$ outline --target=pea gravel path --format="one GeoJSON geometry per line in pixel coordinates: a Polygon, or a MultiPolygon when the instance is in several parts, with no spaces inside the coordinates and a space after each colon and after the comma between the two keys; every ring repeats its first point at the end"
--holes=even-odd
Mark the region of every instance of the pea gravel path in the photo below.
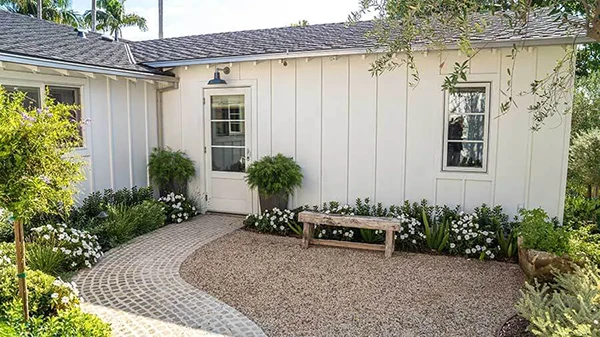
{"type": "Polygon", "coordinates": [[[200,216],[188,222],[169,225],[151,233],[139,237],[126,244],[108,252],[100,262],[91,269],[81,271],[74,279],[78,284],[82,297],[86,300],[82,305],[83,310],[97,315],[112,325],[114,336],[166,337],[173,336],[244,336],[253,337],[264,336],[263,331],[254,323],[233,308],[187,283],[179,275],[180,265],[186,258],[201,246],[242,226],[242,218],[215,214],[200,216]]]}
{"type": "Polygon", "coordinates": [[[321,247],[312,247],[302,250],[298,239],[272,236],[243,231],[237,231],[202,246],[181,265],[181,275],[183,279],[234,307],[254,321],[270,336],[441,336],[448,337],[493,336],[505,320],[515,313],[513,306],[524,278],[517,265],[495,262],[484,262],[453,257],[396,252],[393,258],[385,260],[382,253],[321,247]]]}

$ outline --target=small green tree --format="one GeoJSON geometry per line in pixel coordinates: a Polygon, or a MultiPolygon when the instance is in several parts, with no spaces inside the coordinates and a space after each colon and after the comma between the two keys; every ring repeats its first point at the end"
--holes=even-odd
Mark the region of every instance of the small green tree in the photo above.
{"type": "Polygon", "coordinates": [[[77,191],[74,183],[83,179],[82,162],[72,151],[80,143],[79,124],[72,116],[77,107],[72,105],[58,104],[48,97],[42,108],[26,108],[24,104],[25,93],[7,94],[0,85],[0,207],[11,213],[15,223],[15,232],[18,256],[17,261],[21,293],[23,300],[25,320],[27,317],[27,307],[23,253],[23,223],[29,222],[36,213],[56,213],[69,209],[73,202],[72,196],[77,191]]]}
{"type": "Polygon", "coordinates": [[[588,197],[591,196],[592,187],[600,185],[600,129],[596,128],[579,134],[574,139],[570,148],[569,165],[569,175],[572,181],[588,187],[588,197]]]}

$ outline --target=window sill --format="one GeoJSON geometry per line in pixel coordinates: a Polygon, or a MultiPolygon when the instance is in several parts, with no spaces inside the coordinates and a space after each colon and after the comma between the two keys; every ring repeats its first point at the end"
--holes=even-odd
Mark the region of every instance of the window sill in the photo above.
{"type": "Polygon", "coordinates": [[[90,151],[89,149],[85,147],[80,147],[82,148],[77,148],[73,151],[77,154],[83,157],[90,157],[91,155],[90,151]]]}

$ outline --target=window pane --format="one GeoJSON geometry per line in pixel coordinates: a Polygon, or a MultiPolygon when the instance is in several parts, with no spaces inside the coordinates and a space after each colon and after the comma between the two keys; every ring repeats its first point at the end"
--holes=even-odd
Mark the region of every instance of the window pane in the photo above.
{"type": "Polygon", "coordinates": [[[241,172],[245,171],[245,148],[212,148],[212,170],[215,171],[241,172]]]}
{"type": "Polygon", "coordinates": [[[471,87],[473,88],[457,87],[454,92],[450,94],[449,103],[449,113],[454,114],[477,113],[485,113],[486,107],[486,87],[471,87]]]}
{"type": "MultiPolygon", "coordinates": [[[[78,88],[61,87],[53,86],[48,86],[48,95],[52,98],[58,103],[69,105],[80,105],[80,89],[78,88]]],[[[81,109],[79,108],[71,111],[72,118],[81,123],[82,119],[81,109]]],[[[79,130],[80,141],[79,142],[80,146],[84,145],[83,144],[83,126],[81,126],[79,130]]]]}
{"type": "Polygon", "coordinates": [[[227,96],[211,96],[211,116],[212,120],[228,120],[232,119],[239,120],[244,120],[244,95],[229,95],[227,96]]]}
{"type": "Polygon", "coordinates": [[[35,87],[16,86],[8,85],[3,85],[3,87],[7,93],[22,92],[26,94],[25,100],[23,102],[23,106],[27,109],[37,108],[41,107],[41,99],[40,92],[39,88],[35,87]]]}
{"type": "Polygon", "coordinates": [[[484,140],[484,131],[485,125],[484,123],[485,115],[450,115],[448,125],[448,140],[484,140]]]}
{"type": "Polygon", "coordinates": [[[244,122],[212,122],[212,145],[227,146],[245,146],[245,133],[244,122]]]}
{"type": "Polygon", "coordinates": [[[458,142],[449,141],[447,151],[447,167],[465,167],[482,168],[484,155],[483,151],[484,147],[484,143],[458,142]]]}

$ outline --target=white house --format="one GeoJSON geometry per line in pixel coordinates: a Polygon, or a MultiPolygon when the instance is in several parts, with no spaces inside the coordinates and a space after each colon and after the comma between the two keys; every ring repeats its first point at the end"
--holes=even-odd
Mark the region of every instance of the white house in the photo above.
{"type": "Polygon", "coordinates": [[[561,215],[563,210],[570,127],[569,115],[554,115],[539,132],[530,132],[531,117],[526,108],[535,101],[532,96],[516,96],[518,107],[500,117],[501,90],[507,83],[506,68],[513,62],[507,57],[514,42],[524,48],[516,60],[514,92],[527,90],[532,81],[546,76],[574,41],[557,22],[546,16],[535,17],[520,37],[509,35],[499,19],[490,19],[491,26],[475,40],[486,48],[471,61],[468,82],[460,84],[456,94],[441,91],[443,80],[455,62],[464,58],[455,50],[419,52],[416,58],[421,80],[415,88],[408,85],[409,72],[404,66],[374,78],[368,70],[376,55],[366,51],[374,44],[364,36],[372,24],[364,21],[355,25],[331,24],[213,34],[137,42],[110,42],[93,33],[82,39],[70,28],[0,11],[0,85],[44,93],[44,86],[50,86],[50,93],[82,103],[82,115],[93,119],[85,132],[85,145],[80,151],[91,163],[84,191],[148,184],[147,155],[151,148],[160,145],[186,151],[196,163],[198,174],[189,189],[207,198],[209,210],[244,214],[258,210],[257,192],[248,190],[244,180],[245,165],[264,156],[280,153],[296,158],[304,173],[303,185],[292,198],[290,206],[313,205],[332,200],[352,203],[357,196],[388,204],[425,199],[438,204],[460,205],[468,211],[483,203],[502,206],[513,215],[520,208],[542,207],[552,215],[561,215]],[[216,69],[225,84],[210,84],[216,69]]]}

